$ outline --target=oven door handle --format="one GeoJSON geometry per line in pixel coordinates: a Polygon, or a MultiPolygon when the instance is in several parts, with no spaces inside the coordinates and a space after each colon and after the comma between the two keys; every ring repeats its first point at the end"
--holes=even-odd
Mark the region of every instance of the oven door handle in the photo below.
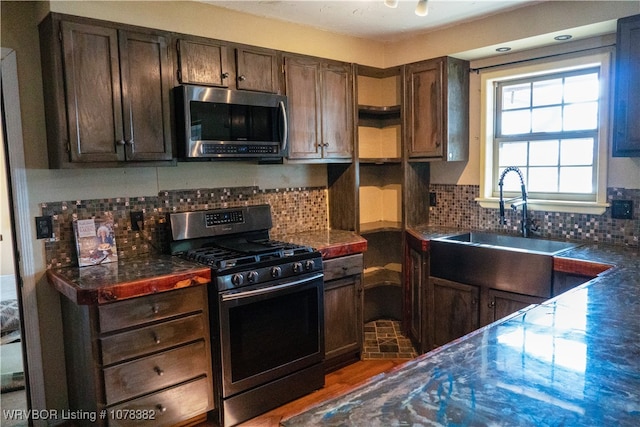
{"type": "Polygon", "coordinates": [[[244,292],[230,294],[226,294],[222,295],[222,301],[225,302],[230,301],[267,294],[272,292],[288,288],[297,286],[323,277],[323,273],[317,273],[312,276],[302,279],[273,286],[253,290],[244,292]]]}

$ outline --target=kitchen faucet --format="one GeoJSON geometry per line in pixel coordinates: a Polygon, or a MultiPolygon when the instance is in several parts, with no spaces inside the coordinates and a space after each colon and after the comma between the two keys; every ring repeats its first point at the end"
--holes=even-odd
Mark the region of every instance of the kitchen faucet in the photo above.
{"type": "Polygon", "coordinates": [[[527,222],[528,222],[527,215],[527,195],[523,175],[519,168],[512,166],[508,166],[501,174],[498,182],[500,193],[499,207],[500,211],[500,224],[506,224],[503,194],[503,190],[504,178],[506,174],[513,171],[517,173],[520,179],[522,196],[507,200],[507,203],[511,203],[511,207],[515,212],[518,206],[522,206],[523,214],[521,224],[521,231],[524,238],[529,237],[529,232],[527,222]]]}

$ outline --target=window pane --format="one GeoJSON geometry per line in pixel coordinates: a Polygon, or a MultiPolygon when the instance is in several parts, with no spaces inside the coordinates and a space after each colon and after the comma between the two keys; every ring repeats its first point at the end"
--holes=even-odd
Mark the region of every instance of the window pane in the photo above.
{"type": "Polygon", "coordinates": [[[531,128],[531,119],[529,110],[520,110],[518,111],[514,111],[504,112],[502,115],[502,134],[505,135],[516,134],[529,133],[531,128]]]}
{"type": "Polygon", "coordinates": [[[510,142],[508,143],[501,143],[499,151],[499,166],[518,166],[527,164],[527,148],[528,146],[527,142],[510,142]]]}
{"type": "Polygon", "coordinates": [[[584,103],[565,105],[564,112],[563,130],[567,131],[578,130],[585,130],[596,129],[598,120],[598,102],[590,102],[588,103],[584,103]]]}
{"type": "Polygon", "coordinates": [[[560,191],[570,193],[593,193],[592,182],[593,167],[571,167],[569,168],[561,168],[560,175],[560,191]]]}
{"type": "Polygon", "coordinates": [[[547,141],[531,141],[530,146],[529,159],[530,165],[537,166],[554,165],[558,165],[558,158],[559,140],[549,140],[547,141]]]}
{"type": "Polygon", "coordinates": [[[584,139],[570,139],[561,141],[560,160],[561,165],[593,165],[593,158],[594,142],[592,138],[586,138],[584,139]]]}
{"type": "Polygon", "coordinates": [[[558,169],[555,167],[533,167],[529,169],[528,191],[539,192],[558,192],[558,169]]]}
{"type": "Polygon", "coordinates": [[[518,108],[526,108],[530,106],[530,98],[531,92],[529,82],[524,84],[521,84],[505,86],[502,89],[502,109],[506,110],[518,108]]]}
{"type": "Polygon", "coordinates": [[[532,132],[554,132],[562,130],[562,123],[561,106],[553,107],[539,108],[532,110],[532,132]]]}
{"type": "MultiPolygon", "coordinates": [[[[516,192],[521,192],[521,184],[520,179],[517,173],[512,171],[508,173],[504,176],[503,185],[503,192],[509,192],[513,191],[516,192]]],[[[523,173],[523,177],[526,184],[526,172],[527,172],[525,168],[521,168],[521,172],[523,173]]],[[[499,173],[500,171],[500,177],[505,169],[506,168],[500,168],[499,173]]]]}
{"type": "Polygon", "coordinates": [[[564,102],[571,103],[589,101],[598,101],[599,89],[598,73],[592,73],[583,75],[568,77],[565,80],[564,102]]]}
{"type": "Polygon", "coordinates": [[[562,78],[549,80],[533,83],[533,106],[549,105],[562,103],[562,78]]]}

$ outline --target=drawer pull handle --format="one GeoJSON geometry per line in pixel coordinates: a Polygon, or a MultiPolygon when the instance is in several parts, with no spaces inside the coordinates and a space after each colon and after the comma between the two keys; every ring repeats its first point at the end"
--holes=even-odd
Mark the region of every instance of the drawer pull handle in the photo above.
{"type": "Polygon", "coordinates": [[[164,375],[164,371],[158,367],[155,367],[154,370],[157,374],[158,376],[162,376],[164,375]]]}
{"type": "Polygon", "coordinates": [[[157,411],[161,413],[167,412],[165,411],[168,409],[161,404],[157,404],[156,407],[157,411]]]}
{"type": "Polygon", "coordinates": [[[156,333],[153,333],[153,339],[155,343],[156,344],[160,344],[161,342],[160,338],[159,337],[156,333]]]}
{"type": "Polygon", "coordinates": [[[154,305],[150,308],[152,309],[152,313],[154,314],[158,314],[159,312],[159,307],[156,305],[154,305]]]}

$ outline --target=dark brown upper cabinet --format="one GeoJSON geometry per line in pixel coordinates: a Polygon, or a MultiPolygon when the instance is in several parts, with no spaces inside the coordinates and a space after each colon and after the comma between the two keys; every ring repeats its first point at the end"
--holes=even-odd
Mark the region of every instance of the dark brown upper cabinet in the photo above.
{"type": "Polygon", "coordinates": [[[640,68],[640,14],[618,20],[617,29],[616,58],[616,79],[613,146],[612,153],[613,157],[640,157],[640,115],[640,76],[638,72],[640,68]]]}
{"type": "Polygon", "coordinates": [[[405,146],[410,160],[431,160],[462,161],[468,159],[469,140],[469,63],[465,61],[449,57],[443,57],[409,64],[405,68],[405,109],[406,127],[405,131],[406,139],[405,146]]]}
{"type": "Polygon", "coordinates": [[[296,160],[351,162],[353,158],[354,127],[353,72],[351,64],[297,55],[284,55],[286,94],[288,98],[289,118],[289,159],[296,160]]]}
{"type": "Polygon", "coordinates": [[[234,45],[223,41],[193,37],[181,36],[177,42],[178,60],[177,76],[179,83],[223,87],[235,89],[276,93],[280,93],[279,71],[281,61],[277,51],[255,47],[234,45]]]}
{"type": "Polygon", "coordinates": [[[170,90],[172,71],[168,36],[160,32],[124,26],[108,25],[101,21],[51,14],[40,24],[40,36],[50,168],[66,168],[152,164],[157,165],[174,164],[173,158],[170,105],[170,90]]]}

